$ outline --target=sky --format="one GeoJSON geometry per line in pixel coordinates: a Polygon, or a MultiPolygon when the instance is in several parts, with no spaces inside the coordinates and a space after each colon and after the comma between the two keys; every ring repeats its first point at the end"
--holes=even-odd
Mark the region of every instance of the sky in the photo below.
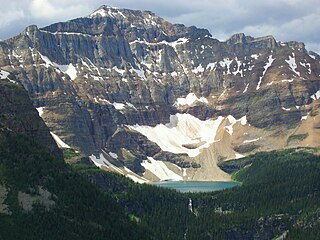
{"type": "Polygon", "coordinates": [[[301,41],[305,43],[307,49],[320,53],[320,0],[314,0],[199,0],[99,0],[0,0],[1,9],[0,28],[0,39],[5,39],[16,35],[23,31],[26,26],[34,24],[40,27],[46,26],[56,22],[66,21],[74,18],[86,16],[102,5],[106,5],[114,7],[141,10],[149,10],[169,21],[173,23],[181,23],[189,26],[193,25],[202,28],[208,29],[213,36],[220,40],[225,40],[233,34],[241,32],[254,37],[269,35],[273,35],[278,41],[301,41]]]}

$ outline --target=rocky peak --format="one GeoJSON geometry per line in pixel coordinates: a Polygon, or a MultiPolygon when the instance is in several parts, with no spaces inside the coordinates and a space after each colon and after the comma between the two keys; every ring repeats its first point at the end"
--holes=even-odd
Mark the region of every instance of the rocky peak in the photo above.
{"type": "MultiPolygon", "coordinates": [[[[93,19],[96,21],[106,21],[104,20],[99,20],[99,18],[108,18],[116,20],[123,24],[128,24],[129,22],[131,27],[140,27],[142,26],[143,28],[150,27],[156,27],[160,25],[164,20],[156,15],[150,11],[145,11],[125,9],[121,9],[104,5],[95,10],[95,11],[91,14],[87,17],[93,19]]],[[[117,21],[116,24],[118,23],[117,21]]]]}
{"type": "Polygon", "coordinates": [[[319,61],[320,59],[320,55],[318,53],[311,51],[308,52],[308,53],[311,58],[316,59],[319,61]]]}
{"type": "Polygon", "coordinates": [[[136,39],[144,39],[149,42],[160,41],[164,40],[169,41],[174,41],[179,38],[187,36],[194,38],[201,38],[205,36],[211,36],[208,30],[204,29],[199,29],[193,26],[189,28],[181,24],[173,24],[156,15],[150,11],[144,11],[124,9],[120,9],[107,6],[102,6],[95,11],[88,17],[96,20],[93,21],[100,21],[105,22],[104,18],[109,18],[113,24],[115,24],[121,29],[130,31],[136,39]]]}
{"type": "Polygon", "coordinates": [[[303,42],[293,41],[289,41],[287,44],[288,46],[299,51],[305,51],[306,53],[305,44],[303,42]]]}
{"type": "Polygon", "coordinates": [[[24,32],[28,34],[28,33],[32,33],[33,32],[38,31],[38,26],[36,25],[31,25],[27,27],[26,27],[24,31],[24,32]]]}
{"type": "Polygon", "coordinates": [[[255,46],[260,48],[264,48],[275,49],[278,45],[275,39],[272,35],[267,35],[269,36],[265,36],[257,38],[253,38],[249,43],[255,46]]]}
{"type": "Polygon", "coordinates": [[[277,45],[277,43],[274,37],[270,35],[256,38],[249,36],[247,36],[243,33],[238,33],[233,35],[225,42],[230,45],[238,44],[242,44],[254,46],[254,47],[274,49],[277,45]]]}
{"type": "Polygon", "coordinates": [[[122,10],[118,9],[118,8],[105,5],[103,5],[100,7],[87,17],[93,18],[106,17],[118,18],[117,17],[127,18],[126,17],[122,12],[122,10]]]}
{"type": "MultiPolygon", "coordinates": [[[[157,160],[173,161],[181,166],[197,166],[209,166],[210,157],[218,155],[214,150],[214,144],[218,149],[229,149],[218,154],[226,157],[235,157],[235,152],[248,154],[256,149],[270,150],[274,138],[270,137],[256,144],[257,139],[264,138],[265,131],[270,132],[270,136],[279,136],[272,129],[280,132],[284,129],[294,129],[303,124],[314,100],[319,100],[320,76],[319,55],[300,51],[290,43],[277,43],[272,36],[255,38],[242,33],[236,34],[224,43],[212,38],[208,30],[170,23],[148,11],[120,9],[103,6],[89,16],[55,24],[39,29],[34,26],[29,27],[24,33],[0,43],[0,67],[15,73],[28,91],[35,106],[44,108],[43,118],[51,130],[68,144],[88,154],[106,152],[109,161],[113,161],[120,165],[131,166],[141,172],[141,161],[151,157],[157,160]],[[176,143],[168,149],[160,149],[156,136],[162,133],[155,132],[160,128],[175,136],[167,124],[173,118],[169,115],[177,116],[181,121],[176,126],[185,142],[174,142],[178,139],[166,137],[168,141],[176,143]],[[209,123],[211,131],[216,123],[219,127],[217,139],[221,139],[220,144],[201,140],[208,127],[200,127],[209,123]],[[186,152],[199,152],[203,155],[198,158],[189,157],[186,152]],[[185,126],[190,126],[195,135],[183,136],[190,130],[185,126]],[[212,151],[208,156],[204,147],[208,145],[212,151]]],[[[315,135],[316,130],[307,132],[310,140],[315,135]]],[[[286,143],[286,136],[282,136],[283,147],[286,143]]]]}
{"type": "Polygon", "coordinates": [[[246,37],[244,33],[238,33],[233,35],[227,40],[228,45],[229,44],[236,44],[240,43],[241,44],[245,44],[246,42],[246,37]]]}

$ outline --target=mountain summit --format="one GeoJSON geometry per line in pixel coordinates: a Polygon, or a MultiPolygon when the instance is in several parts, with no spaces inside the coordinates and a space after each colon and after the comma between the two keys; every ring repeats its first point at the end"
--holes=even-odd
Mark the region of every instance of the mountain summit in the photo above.
{"type": "Polygon", "coordinates": [[[129,10],[102,6],[89,16],[55,24],[42,28],[31,26],[17,36],[0,42],[0,68],[16,76],[27,90],[34,106],[41,110],[41,116],[49,128],[61,142],[89,155],[96,166],[124,174],[136,181],[179,179],[210,180],[228,180],[229,176],[217,167],[217,162],[232,158],[238,158],[258,151],[298,146],[320,146],[319,100],[320,96],[320,55],[306,50],[302,42],[278,42],[271,36],[253,38],[242,33],[234,35],[224,42],[214,39],[208,30],[171,23],[148,11],[129,10]]]}

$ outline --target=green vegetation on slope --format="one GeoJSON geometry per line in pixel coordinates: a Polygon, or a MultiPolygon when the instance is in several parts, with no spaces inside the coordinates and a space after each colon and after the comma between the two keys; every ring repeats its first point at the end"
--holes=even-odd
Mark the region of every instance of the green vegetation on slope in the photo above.
{"type": "MultiPolygon", "coordinates": [[[[305,234],[307,231],[309,239],[319,239],[319,235],[315,229],[320,229],[319,221],[314,217],[320,211],[320,157],[307,152],[311,149],[288,149],[290,150],[277,151],[265,153],[259,153],[240,160],[234,160],[232,164],[241,165],[242,169],[234,174],[234,179],[242,182],[242,186],[213,194],[207,194],[197,195],[198,199],[199,215],[207,215],[206,219],[218,219],[219,222],[209,221],[213,233],[226,232],[227,238],[236,239],[248,239],[258,236],[263,239],[269,239],[282,233],[289,229],[288,239],[300,239],[298,232],[305,234]],[[209,209],[215,209],[214,213],[207,210],[209,209]],[[309,230],[307,226],[313,226],[309,230]]],[[[202,231],[207,231],[204,227],[202,231]]]]}
{"type": "Polygon", "coordinates": [[[93,166],[78,164],[67,165],[60,159],[55,158],[45,149],[26,137],[0,135],[0,184],[8,190],[5,202],[12,214],[0,213],[0,239],[198,239],[271,239],[288,231],[287,239],[320,239],[320,223],[319,219],[320,209],[320,158],[312,153],[313,149],[295,149],[256,154],[243,159],[226,163],[228,169],[241,169],[233,175],[235,180],[243,182],[241,186],[219,192],[186,194],[153,186],[136,184],[123,176],[102,171],[93,166]],[[31,212],[24,209],[23,196],[40,196],[42,190],[51,194],[47,201],[36,201],[31,212]],[[193,212],[188,210],[189,197],[193,203],[193,212]],[[48,205],[49,201],[54,201],[54,205],[48,205]]]}
{"type": "Polygon", "coordinates": [[[102,239],[107,237],[107,239],[141,239],[141,236],[148,236],[148,233],[129,218],[113,197],[109,194],[103,193],[87,181],[87,179],[72,170],[64,163],[62,159],[57,159],[47,150],[31,140],[22,136],[14,136],[6,137],[0,136],[0,150],[1,184],[5,186],[8,191],[6,202],[12,214],[10,215],[0,213],[0,239],[102,239]],[[19,198],[22,192],[31,196],[38,194],[40,188],[45,190],[51,194],[50,200],[54,201],[54,205],[47,207],[41,202],[36,202],[33,206],[32,211],[26,211],[23,207],[23,199],[19,198]]]}
{"type": "Polygon", "coordinates": [[[133,184],[130,180],[116,174],[97,171],[92,167],[78,166],[78,171],[85,175],[94,183],[107,192],[116,195],[119,203],[126,209],[127,213],[139,220],[139,224],[151,230],[158,239],[204,239],[251,239],[255,237],[262,239],[271,239],[289,230],[288,239],[298,239],[306,233],[310,239],[319,237],[317,230],[319,226],[316,219],[320,211],[320,160],[318,156],[312,154],[313,149],[292,149],[265,153],[261,153],[239,160],[228,162],[229,166],[234,165],[240,166],[241,170],[234,174],[235,180],[243,182],[241,187],[211,193],[183,194],[170,190],[158,188],[153,186],[133,184]],[[194,203],[194,214],[188,210],[189,197],[194,203]]]}

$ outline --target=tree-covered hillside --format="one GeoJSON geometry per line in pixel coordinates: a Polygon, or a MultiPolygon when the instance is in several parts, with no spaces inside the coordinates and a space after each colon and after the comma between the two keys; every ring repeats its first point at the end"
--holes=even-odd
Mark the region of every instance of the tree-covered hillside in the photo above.
{"type": "Polygon", "coordinates": [[[141,239],[141,235],[149,239],[149,233],[133,221],[129,217],[116,201],[111,194],[103,193],[87,181],[84,177],[72,170],[62,160],[55,157],[47,149],[26,137],[22,136],[5,136],[1,133],[0,138],[0,210],[0,239],[72,239],[141,239]]]}
{"type": "Polygon", "coordinates": [[[303,148],[261,153],[238,160],[228,162],[229,167],[237,168],[240,164],[241,170],[234,173],[234,179],[243,183],[241,187],[210,193],[183,194],[168,190],[146,185],[136,185],[124,177],[116,174],[104,173],[93,168],[77,167],[79,171],[88,176],[91,181],[107,192],[115,194],[121,205],[133,216],[137,219],[139,224],[151,229],[157,239],[269,239],[284,234],[289,239],[299,239],[306,236],[310,239],[319,239],[319,234],[318,216],[320,208],[320,176],[319,172],[320,164],[320,157],[313,154],[319,150],[303,148]],[[188,210],[189,197],[194,203],[194,214],[188,210]]]}
{"type": "Polygon", "coordinates": [[[149,185],[139,185],[120,175],[104,172],[92,166],[81,164],[68,165],[53,155],[44,147],[24,136],[19,136],[6,132],[1,132],[0,140],[0,239],[201,239],[271,239],[282,235],[289,239],[319,239],[320,235],[319,219],[320,207],[320,158],[316,155],[317,149],[294,149],[258,154],[239,160],[227,162],[222,168],[241,169],[233,174],[235,180],[242,182],[240,187],[212,193],[183,194],[178,192],[149,185]],[[193,202],[193,212],[188,210],[189,197],[193,202]]]}

